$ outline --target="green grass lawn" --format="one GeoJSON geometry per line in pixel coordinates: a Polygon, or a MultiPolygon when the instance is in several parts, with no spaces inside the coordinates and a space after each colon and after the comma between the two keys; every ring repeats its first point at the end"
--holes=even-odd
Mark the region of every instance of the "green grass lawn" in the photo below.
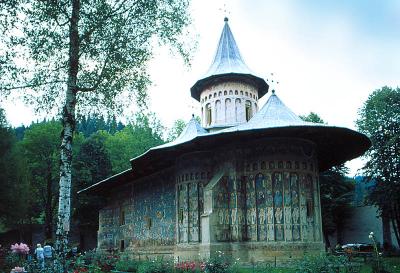
{"type": "MultiPolygon", "coordinates": [[[[272,273],[295,273],[296,271],[295,269],[291,268],[280,267],[272,268],[268,271],[267,270],[263,270],[263,266],[257,266],[253,269],[252,267],[242,268],[238,271],[241,273],[267,273],[265,272],[272,273]]],[[[384,258],[385,269],[392,273],[400,273],[400,257],[388,257],[384,258]]],[[[367,263],[362,265],[360,273],[372,273],[372,271],[371,266],[367,263]]],[[[363,262],[360,258],[359,262],[358,260],[355,261],[361,263],[363,262]]]]}

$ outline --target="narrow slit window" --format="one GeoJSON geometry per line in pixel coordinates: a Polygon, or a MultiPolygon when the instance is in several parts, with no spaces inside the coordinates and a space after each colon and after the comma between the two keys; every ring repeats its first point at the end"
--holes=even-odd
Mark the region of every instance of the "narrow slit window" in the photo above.
{"type": "Polygon", "coordinates": [[[252,112],[251,103],[250,101],[246,101],[245,107],[246,121],[249,121],[250,120],[252,116],[252,112]]]}
{"type": "Polygon", "coordinates": [[[206,107],[206,125],[211,125],[212,121],[212,117],[211,104],[207,104],[206,107]]]}

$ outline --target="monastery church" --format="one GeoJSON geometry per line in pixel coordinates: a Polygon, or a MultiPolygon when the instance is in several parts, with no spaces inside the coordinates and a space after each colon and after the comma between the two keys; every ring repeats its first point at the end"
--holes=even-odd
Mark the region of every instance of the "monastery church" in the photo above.
{"type": "Polygon", "coordinates": [[[160,256],[182,261],[210,257],[219,251],[245,262],[270,260],[276,257],[279,261],[324,249],[318,176],[320,172],[361,155],[371,146],[370,140],[364,135],[351,129],[307,122],[301,119],[289,109],[269,87],[268,83],[249,69],[242,58],[226,18],[215,56],[209,70],[190,88],[191,96],[201,104],[201,125],[193,117],[176,140],[150,149],[143,154],[131,160],[131,168],[80,191],[90,194],[104,196],[107,201],[99,213],[98,250],[118,249],[136,258],[160,256]],[[268,94],[269,98],[261,108],[258,103],[259,99],[268,94]]]}

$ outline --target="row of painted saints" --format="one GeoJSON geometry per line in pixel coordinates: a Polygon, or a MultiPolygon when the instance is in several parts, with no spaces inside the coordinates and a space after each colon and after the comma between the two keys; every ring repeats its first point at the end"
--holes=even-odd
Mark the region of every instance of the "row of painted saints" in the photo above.
{"type": "MultiPolygon", "coordinates": [[[[264,175],[260,173],[255,176],[250,176],[243,182],[237,183],[227,177],[221,181],[214,195],[215,200],[213,209],[217,214],[218,221],[216,231],[218,241],[235,241],[240,239],[255,241],[279,241],[320,240],[318,213],[318,200],[315,188],[316,184],[311,174],[301,174],[285,172],[276,172],[272,174],[268,173],[264,175]]],[[[199,209],[203,201],[198,191],[203,189],[195,183],[180,185],[178,189],[178,198],[179,206],[178,212],[179,242],[199,241],[199,209]]]]}

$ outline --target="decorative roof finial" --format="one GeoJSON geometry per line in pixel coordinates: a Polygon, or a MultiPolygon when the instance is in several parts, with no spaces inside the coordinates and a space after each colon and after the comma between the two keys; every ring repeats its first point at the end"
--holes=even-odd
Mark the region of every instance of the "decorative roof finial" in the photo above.
{"type": "Polygon", "coordinates": [[[224,17],[224,22],[228,22],[228,17],[224,17]]]}
{"type": "Polygon", "coordinates": [[[193,112],[192,114],[192,118],[196,117],[195,116],[193,112]]]}
{"type": "Polygon", "coordinates": [[[279,81],[276,81],[276,76],[274,76],[274,73],[270,73],[271,77],[270,80],[267,80],[269,84],[271,89],[272,94],[273,96],[278,88],[279,81]]]}

